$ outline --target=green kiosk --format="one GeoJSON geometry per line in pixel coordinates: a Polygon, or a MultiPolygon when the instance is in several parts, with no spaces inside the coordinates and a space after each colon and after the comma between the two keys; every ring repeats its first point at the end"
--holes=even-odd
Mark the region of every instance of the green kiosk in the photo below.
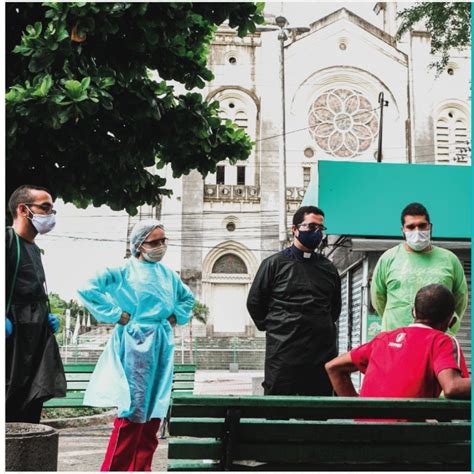
{"type": "MultiPolygon", "coordinates": [[[[329,161],[319,161],[305,195],[302,205],[317,205],[324,210],[328,236],[328,247],[325,252],[337,267],[341,275],[343,305],[338,326],[339,353],[343,353],[375,336],[380,330],[380,319],[370,304],[370,286],[371,276],[378,259],[383,252],[402,241],[400,215],[402,210],[408,203],[419,202],[427,206],[433,226],[432,237],[435,245],[449,249],[457,255],[463,264],[469,286],[471,282],[471,166],[329,161]]],[[[470,301],[458,335],[470,369],[471,363],[471,307],[470,301]]]]}

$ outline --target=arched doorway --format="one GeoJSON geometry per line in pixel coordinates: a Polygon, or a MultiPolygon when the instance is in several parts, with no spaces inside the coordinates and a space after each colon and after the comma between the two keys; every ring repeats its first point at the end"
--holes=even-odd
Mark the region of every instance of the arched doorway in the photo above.
{"type": "Polygon", "coordinates": [[[246,301],[249,288],[258,263],[252,253],[242,245],[236,242],[227,242],[215,248],[207,255],[203,264],[203,299],[210,309],[208,328],[209,334],[222,336],[235,335],[253,335],[255,331],[246,307],[246,301]]]}

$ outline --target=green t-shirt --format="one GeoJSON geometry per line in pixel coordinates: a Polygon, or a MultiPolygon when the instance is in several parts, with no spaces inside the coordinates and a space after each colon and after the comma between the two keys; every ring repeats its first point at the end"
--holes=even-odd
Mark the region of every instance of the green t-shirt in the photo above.
{"type": "Polygon", "coordinates": [[[448,250],[433,246],[431,251],[426,253],[408,252],[402,243],[385,252],[379,260],[374,271],[371,287],[371,295],[372,303],[378,314],[382,316],[382,331],[391,330],[406,326],[413,323],[412,310],[416,293],[420,288],[433,283],[444,284],[453,292],[455,299],[455,309],[457,320],[448,333],[455,334],[458,330],[468,302],[468,288],[462,265],[457,256],[448,250]]]}

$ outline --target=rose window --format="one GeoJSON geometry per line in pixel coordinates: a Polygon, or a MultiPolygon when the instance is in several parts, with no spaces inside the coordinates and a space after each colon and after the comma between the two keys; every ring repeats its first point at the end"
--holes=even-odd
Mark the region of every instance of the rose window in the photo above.
{"type": "Polygon", "coordinates": [[[334,89],[325,92],[316,98],[309,111],[309,127],[311,135],[319,147],[330,155],[343,158],[350,158],[365,152],[372,144],[378,133],[378,120],[374,106],[363,94],[355,90],[343,89],[334,89]]]}

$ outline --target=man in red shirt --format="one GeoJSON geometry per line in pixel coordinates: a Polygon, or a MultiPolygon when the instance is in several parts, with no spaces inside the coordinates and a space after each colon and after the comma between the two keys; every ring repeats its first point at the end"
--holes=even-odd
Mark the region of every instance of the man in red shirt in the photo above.
{"type": "Polygon", "coordinates": [[[340,396],[358,396],[349,374],[358,370],[365,374],[360,394],[361,397],[418,398],[438,398],[442,390],[446,398],[470,399],[471,383],[463,354],[457,339],[444,333],[454,322],[453,316],[455,305],[454,297],[448,288],[439,284],[431,284],[419,290],[416,295],[413,315],[415,319],[414,324],[391,331],[381,333],[370,342],[359,347],[328,362],[325,366],[335,392],[340,396]]]}

